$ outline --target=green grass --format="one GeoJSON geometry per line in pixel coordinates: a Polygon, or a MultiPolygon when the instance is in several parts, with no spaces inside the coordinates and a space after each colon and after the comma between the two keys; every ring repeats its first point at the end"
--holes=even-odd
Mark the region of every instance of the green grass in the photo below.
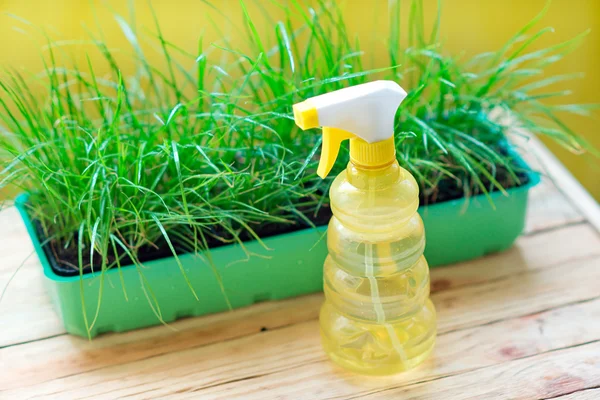
{"type": "MultiPolygon", "coordinates": [[[[240,243],[247,239],[260,239],[257,233],[265,224],[310,225],[315,213],[328,202],[326,194],[332,178],[321,181],[315,174],[321,135],[299,132],[291,116],[291,104],[312,96],[375,79],[393,79],[410,92],[396,118],[396,141],[400,163],[417,177],[425,197],[433,200],[449,186],[469,196],[519,184],[519,170],[503,149],[507,133],[519,127],[549,137],[573,151],[594,150],[560,120],[561,113],[586,114],[597,105],[548,105],[542,100],[567,94],[553,91],[552,84],[579,77],[575,74],[549,76],[543,71],[575,48],[586,32],[567,42],[539,50],[528,50],[548,29],[535,30],[544,10],[509,40],[503,48],[465,60],[445,53],[439,37],[439,14],[431,32],[425,32],[422,2],[410,1],[408,16],[401,15],[398,3],[391,4],[387,60],[377,60],[377,69],[365,70],[360,43],[348,32],[340,9],[321,0],[315,10],[292,0],[282,21],[271,21],[270,37],[260,37],[256,27],[259,16],[250,15],[242,1],[240,9],[247,23],[239,29],[247,35],[252,51],[241,53],[224,39],[218,44],[205,43],[201,37],[195,50],[181,49],[161,31],[157,14],[153,40],[161,57],[161,66],[148,60],[135,26],[130,26],[122,16],[114,15],[130,43],[137,68],[134,74],[123,76],[115,53],[98,33],[89,36],[111,70],[110,77],[97,75],[90,60],[82,66],[70,60],[64,47],[48,38],[44,73],[27,76],[13,69],[0,84],[1,152],[0,188],[13,185],[29,193],[28,210],[57,250],[74,255],[74,267],[117,268],[126,256],[139,268],[139,251],[164,246],[176,256],[177,250],[202,251],[212,243],[240,243]],[[222,52],[235,60],[224,65],[209,62],[208,52],[222,52]],[[494,117],[500,110],[511,117],[502,121],[494,117]]],[[[342,154],[332,176],[346,163],[342,154]]]]}

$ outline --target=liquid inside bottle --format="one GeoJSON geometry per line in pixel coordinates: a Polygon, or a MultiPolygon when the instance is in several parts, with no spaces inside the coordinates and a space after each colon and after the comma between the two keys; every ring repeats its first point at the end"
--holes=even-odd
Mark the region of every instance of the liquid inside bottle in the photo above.
{"type": "Polygon", "coordinates": [[[333,215],[328,230],[328,255],[324,267],[324,290],[326,299],[320,314],[321,333],[324,349],[332,360],[344,367],[363,374],[382,375],[397,373],[414,367],[428,357],[434,347],[436,331],[436,316],[434,307],[429,298],[430,284],[428,266],[423,254],[425,240],[423,224],[418,213],[418,185],[412,176],[395,161],[391,165],[376,169],[362,169],[351,163],[333,182],[330,192],[333,215]]]}

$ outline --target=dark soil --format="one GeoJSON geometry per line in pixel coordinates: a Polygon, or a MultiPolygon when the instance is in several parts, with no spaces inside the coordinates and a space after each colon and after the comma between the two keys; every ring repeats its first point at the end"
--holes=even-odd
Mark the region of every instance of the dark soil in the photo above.
{"type": "MultiPolygon", "coordinates": [[[[419,197],[420,205],[430,205],[463,198],[465,195],[464,187],[455,180],[449,179],[444,179],[438,183],[436,187],[427,194],[422,189],[419,197]]],[[[513,178],[506,169],[499,169],[496,173],[495,179],[500,183],[503,188],[507,189],[527,185],[530,179],[527,173],[520,171],[514,171],[519,180],[518,184],[515,183],[513,178]]],[[[481,177],[482,183],[490,193],[498,190],[486,177],[481,177]]],[[[479,190],[471,194],[472,197],[483,193],[479,190]]]]}
{"type": "MultiPolygon", "coordinates": [[[[76,276],[80,274],[78,267],[78,253],[76,245],[65,249],[52,241],[43,245],[43,249],[54,272],[60,276],[76,276]]],[[[464,188],[454,180],[447,179],[442,181],[437,185],[436,190],[428,193],[420,192],[420,204],[429,205],[457,199],[464,197],[464,188]]],[[[298,223],[285,225],[270,223],[257,227],[253,230],[262,238],[288,233],[308,228],[308,223],[300,221],[298,223]]],[[[148,246],[138,250],[137,254],[141,263],[172,256],[171,251],[166,243],[157,243],[157,248],[148,246]]],[[[526,185],[529,181],[528,175],[523,172],[516,173],[521,183],[517,186],[506,170],[498,170],[495,177],[503,187],[507,189],[518,186],[526,185]]],[[[331,211],[328,205],[324,205],[316,216],[311,213],[306,215],[316,227],[326,225],[331,217],[331,211]]],[[[213,238],[207,237],[209,248],[217,248],[228,244],[213,238]]],[[[84,260],[84,265],[88,264],[83,270],[84,274],[93,272],[90,266],[89,251],[85,251],[84,260]]],[[[121,267],[133,264],[132,260],[125,254],[119,254],[121,267]]],[[[101,271],[101,256],[97,255],[94,260],[94,271],[101,271]]],[[[45,238],[39,224],[36,223],[37,233],[41,243],[45,242],[45,238]]],[[[244,241],[250,241],[255,240],[246,231],[239,236],[244,241]]],[[[187,249],[174,243],[177,254],[187,253],[187,249]]],[[[490,192],[497,189],[484,180],[483,182],[490,192]]],[[[108,255],[107,264],[112,264],[115,260],[115,255],[108,255]]],[[[214,232],[216,236],[227,238],[227,232],[214,232]]]]}
{"type": "MultiPolygon", "coordinates": [[[[65,248],[52,241],[45,243],[46,239],[39,223],[34,221],[37,234],[47,258],[54,272],[60,276],[76,276],[80,274],[78,267],[78,251],[76,246],[65,248]]],[[[262,239],[281,234],[290,233],[308,228],[311,226],[302,220],[294,224],[283,225],[272,223],[264,224],[253,229],[262,239]]],[[[166,242],[162,243],[158,242],[156,247],[147,246],[140,248],[137,253],[139,261],[142,263],[172,256],[172,252],[166,242]]],[[[306,216],[317,226],[323,226],[327,224],[332,215],[328,204],[324,204],[316,215],[312,214],[306,216]]],[[[84,274],[101,270],[100,255],[96,256],[94,260],[94,269],[90,267],[89,250],[84,252],[84,274]]],[[[228,243],[207,236],[208,247],[212,249],[228,245],[228,243]]],[[[128,266],[133,264],[131,258],[125,254],[119,254],[121,266],[128,266]]],[[[247,242],[255,239],[247,232],[243,231],[239,236],[242,241],[247,242]]],[[[188,253],[188,249],[173,242],[175,249],[178,254],[188,253]]],[[[215,232],[215,236],[226,239],[231,239],[228,232],[223,231],[215,232]]],[[[112,253],[107,256],[107,264],[112,264],[116,258],[112,253]]],[[[74,241],[77,242],[77,234],[74,241]]]]}

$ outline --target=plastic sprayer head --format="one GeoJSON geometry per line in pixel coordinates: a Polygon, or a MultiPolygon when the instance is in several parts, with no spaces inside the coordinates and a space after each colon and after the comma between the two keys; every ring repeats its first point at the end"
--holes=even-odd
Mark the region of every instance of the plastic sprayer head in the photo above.
{"type": "Polygon", "coordinates": [[[406,96],[406,92],[396,83],[392,81],[376,81],[339,90],[322,95],[310,98],[293,106],[295,122],[302,130],[323,126],[323,137],[321,157],[317,173],[322,178],[326,177],[335,163],[341,142],[347,139],[351,139],[351,158],[354,163],[369,168],[375,168],[389,164],[395,160],[395,148],[393,139],[394,117],[399,106],[406,96]]]}

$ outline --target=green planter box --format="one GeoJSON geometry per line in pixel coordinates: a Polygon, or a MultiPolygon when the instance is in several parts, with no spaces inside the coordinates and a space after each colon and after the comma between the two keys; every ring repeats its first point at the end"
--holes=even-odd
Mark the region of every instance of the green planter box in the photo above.
{"type": "Polygon", "coordinates": [[[508,249],[522,232],[524,228],[529,190],[540,182],[539,174],[529,173],[529,182],[525,185],[507,191],[510,196],[505,196],[498,192],[490,193],[494,206],[489,202],[487,197],[483,195],[475,196],[469,199],[463,198],[418,208],[424,224],[426,236],[426,246],[424,254],[430,267],[434,267],[468,260],[508,249]]]}
{"type": "MultiPolygon", "coordinates": [[[[100,273],[71,277],[60,277],[53,272],[25,207],[26,195],[21,195],[16,202],[43,268],[49,292],[68,333],[87,337],[86,323],[83,316],[81,294],[83,293],[87,318],[89,323],[94,319],[98,305],[99,292],[103,281],[101,302],[97,319],[91,329],[92,336],[111,331],[119,332],[159,324],[158,313],[164,322],[170,322],[180,318],[224,311],[229,308],[213,271],[205,257],[182,255],[180,259],[199,298],[195,299],[174,260],[169,258],[146,262],[141,272],[131,266],[121,268],[125,292],[117,269],[105,273],[102,280],[100,273]],[[145,289],[141,273],[146,283],[145,289]]],[[[231,245],[210,250],[213,263],[219,271],[232,308],[244,307],[260,301],[275,300],[316,292],[322,290],[322,266],[327,253],[325,236],[326,226],[267,238],[263,241],[270,251],[255,242],[246,243],[247,252],[257,255],[248,259],[239,245],[231,245]]],[[[508,198],[496,192],[491,195],[496,207],[495,211],[485,196],[476,196],[467,200],[461,199],[419,208],[425,224],[427,244],[425,254],[431,267],[471,259],[508,248],[523,230],[528,190],[540,181],[538,176],[532,173],[528,184],[508,191],[508,198]]]]}

